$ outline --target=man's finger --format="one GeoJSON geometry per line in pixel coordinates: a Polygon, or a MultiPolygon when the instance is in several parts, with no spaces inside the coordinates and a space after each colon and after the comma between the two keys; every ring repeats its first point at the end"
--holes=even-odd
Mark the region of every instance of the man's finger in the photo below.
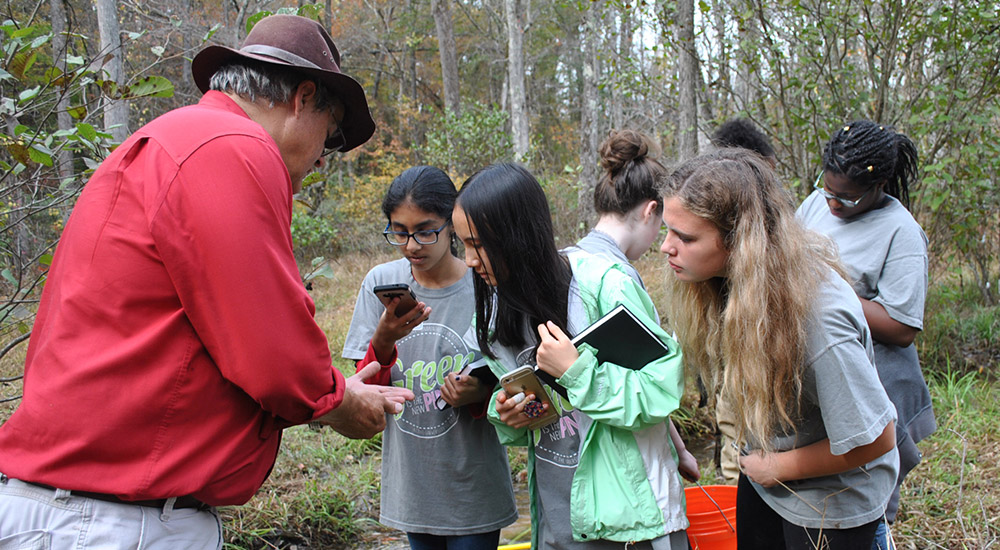
{"type": "Polygon", "coordinates": [[[357,372],[354,376],[359,378],[361,380],[366,380],[371,377],[377,375],[381,368],[381,365],[376,361],[372,361],[364,367],[357,372]]]}

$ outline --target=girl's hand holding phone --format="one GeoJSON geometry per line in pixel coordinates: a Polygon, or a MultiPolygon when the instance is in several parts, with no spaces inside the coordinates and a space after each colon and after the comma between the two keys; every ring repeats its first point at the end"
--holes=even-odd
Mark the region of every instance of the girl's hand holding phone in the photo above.
{"type": "MultiPolygon", "coordinates": [[[[534,421],[534,417],[530,417],[524,413],[525,406],[529,403],[541,403],[536,401],[534,394],[530,394],[519,393],[509,398],[503,389],[497,395],[495,408],[502,422],[511,427],[519,429],[528,427],[534,421]]],[[[542,404],[542,411],[548,408],[548,404],[542,404]]]]}
{"type": "Polygon", "coordinates": [[[488,399],[492,392],[492,388],[485,385],[475,376],[467,374],[451,373],[446,376],[444,385],[441,388],[441,394],[444,401],[453,407],[459,407],[474,403],[480,403],[488,399]]]}
{"type": "Polygon", "coordinates": [[[540,337],[540,342],[536,354],[538,368],[557,378],[561,377],[579,357],[579,353],[569,337],[551,320],[544,324],[538,325],[537,329],[540,337]]]}
{"type": "Polygon", "coordinates": [[[408,335],[419,325],[428,319],[432,310],[424,302],[420,302],[408,312],[397,318],[395,310],[399,303],[398,298],[389,302],[381,316],[372,339],[373,344],[378,351],[380,345],[386,345],[390,350],[396,341],[408,335]]]}

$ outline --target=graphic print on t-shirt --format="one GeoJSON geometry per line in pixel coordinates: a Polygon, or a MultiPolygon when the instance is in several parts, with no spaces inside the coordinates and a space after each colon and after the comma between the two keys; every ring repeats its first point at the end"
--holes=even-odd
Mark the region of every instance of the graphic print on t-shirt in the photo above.
{"type": "Polygon", "coordinates": [[[436,401],[447,376],[461,371],[473,358],[475,354],[466,344],[460,335],[445,325],[436,323],[425,322],[396,343],[400,356],[417,358],[405,366],[398,358],[392,374],[393,384],[412,390],[416,399],[405,403],[404,410],[394,417],[400,430],[415,437],[432,438],[445,433],[458,422],[458,412],[453,408],[438,410],[436,401]],[[440,350],[440,357],[422,357],[422,351],[436,348],[440,350]]]}
{"type": "MultiPolygon", "coordinates": [[[[558,420],[539,429],[534,432],[535,445],[534,449],[536,460],[546,462],[562,468],[574,468],[578,465],[580,440],[581,422],[584,416],[573,408],[569,401],[543,383],[544,388],[551,402],[556,409],[560,416],[558,420]]],[[[517,356],[517,365],[535,364],[534,348],[530,347],[520,352],[517,356]]]]}

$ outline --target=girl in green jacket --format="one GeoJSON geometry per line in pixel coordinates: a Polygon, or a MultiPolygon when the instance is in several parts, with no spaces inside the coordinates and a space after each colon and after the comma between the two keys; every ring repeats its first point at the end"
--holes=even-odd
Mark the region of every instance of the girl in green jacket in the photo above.
{"type": "Polygon", "coordinates": [[[683,384],[679,346],[658,326],[653,305],[643,288],[613,262],[581,251],[560,254],[555,245],[548,202],[537,180],[522,166],[500,164],[485,168],[467,180],[460,191],[453,218],[456,233],[464,243],[466,263],[479,275],[475,283],[476,313],[474,340],[497,377],[525,364],[537,364],[567,390],[565,398],[546,385],[544,389],[560,418],[547,426],[529,431],[525,407],[536,402],[531,394],[522,400],[510,399],[501,389],[494,394],[488,413],[505,445],[528,445],[533,547],[552,549],[620,549],[623,543],[636,543],[635,548],[668,549],[687,548],[682,482],[677,471],[677,454],[670,438],[668,416],[679,405],[683,384]],[[669,347],[669,353],[637,370],[597,361],[594,349],[584,343],[578,350],[569,339],[619,304],[623,304],[669,347]]]}

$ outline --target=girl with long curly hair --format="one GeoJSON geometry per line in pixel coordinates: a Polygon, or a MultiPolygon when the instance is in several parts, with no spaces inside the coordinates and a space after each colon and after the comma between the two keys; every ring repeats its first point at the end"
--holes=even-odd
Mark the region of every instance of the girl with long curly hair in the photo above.
{"type": "Polygon", "coordinates": [[[791,196],[778,184],[776,174],[757,154],[739,149],[726,149],[682,163],[663,183],[664,221],[669,231],[661,247],[673,272],[668,276],[669,316],[690,366],[697,368],[705,381],[718,388],[733,410],[741,450],[737,505],[737,533],[739,549],[868,548],[894,485],[898,468],[894,429],[895,411],[879,381],[873,362],[872,337],[857,297],[843,277],[844,272],[828,240],[803,228],[795,217],[791,196]]]}

